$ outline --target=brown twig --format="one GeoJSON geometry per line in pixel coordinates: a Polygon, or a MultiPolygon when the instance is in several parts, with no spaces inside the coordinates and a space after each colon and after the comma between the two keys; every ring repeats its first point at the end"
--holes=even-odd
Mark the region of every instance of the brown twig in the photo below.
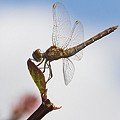
{"type": "Polygon", "coordinates": [[[48,98],[47,100],[43,101],[41,105],[39,107],[27,120],[41,120],[45,115],[55,109],[54,108],[53,102],[52,104],[51,102],[48,98]]]}

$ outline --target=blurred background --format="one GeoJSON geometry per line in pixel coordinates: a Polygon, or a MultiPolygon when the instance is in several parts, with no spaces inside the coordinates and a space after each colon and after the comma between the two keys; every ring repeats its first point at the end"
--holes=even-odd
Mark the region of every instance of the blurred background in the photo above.
{"type": "MultiPolygon", "coordinates": [[[[72,119],[79,120],[120,120],[120,53],[120,29],[118,28],[115,32],[103,38],[99,41],[91,45],[84,50],[84,55],[81,61],[73,61],[75,65],[75,74],[71,83],[66,87],[64,83],[62,71],[62,60],[52,62],[52,68],[54,76],[48,84],[48,95],[50,100],[57,106],[63,106],[60,110],[51,112],[44,117],[44,120],[59,120],[64,119],[74,120],[72,119]]],[[[36,48],[40,48],[43,52],[52,45],[52,28],[53,24],[52,13],[52,6],[55,0],[0,0],[0,120],[7,120],[10,116],[12,109],[13,104],[23,95],[29,93],[38,97],[40,101],[39,92],[31,77],[27,68],[26,61],[30,58],[32,53],[36,48]]],[[[75,20],[79,19],[82,23],[84,27],[84,32],[85,40],[106,29],[114,25],[120,25],[120,0],[98,0],[100,1],[93,0],[89,1],[85,0],[76,0],[72,1],[68,0],[59,0],[59,2],[63,3],[68,11],[73,24],[75,20]]],[[[30,115],[28,114],[21,119],[21,120],[25,119],[30,115]]]]}

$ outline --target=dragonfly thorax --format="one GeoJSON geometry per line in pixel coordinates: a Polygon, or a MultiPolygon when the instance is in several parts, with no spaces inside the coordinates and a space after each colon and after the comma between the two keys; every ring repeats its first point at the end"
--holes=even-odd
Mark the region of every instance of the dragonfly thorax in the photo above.
{"type": "Polygon", "coordinates": [[[45,53],[43,53],[43,57],[45,58],[49,61],[57,60],[64,57],[65,55],[63,54],[65,54],[63,49],[61,48],[59,48],[55,46],[51,46],[50,49],[49,47],[45,53]]]}
{"type": "Polygon", "coordinates": [[[42,57],[42,51],[39,49],[35,50],[32,54],[32,56],[36,62],[41,62],[43,58],[42,57]]]}

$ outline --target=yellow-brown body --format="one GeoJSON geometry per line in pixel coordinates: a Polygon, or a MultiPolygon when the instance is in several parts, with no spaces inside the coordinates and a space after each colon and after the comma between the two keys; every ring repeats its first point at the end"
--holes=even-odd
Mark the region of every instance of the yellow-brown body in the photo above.
{"type": "Polygon", "coordinates": [[[51,61],[60,59],[61,58],[65,58],[66,55],[64,50],[61,48],[55,46],[51,46],[51,47],[47,49],[45,53],[42,54],[42,57],[46,59],[46,60],[51,62],[51,61]]]}

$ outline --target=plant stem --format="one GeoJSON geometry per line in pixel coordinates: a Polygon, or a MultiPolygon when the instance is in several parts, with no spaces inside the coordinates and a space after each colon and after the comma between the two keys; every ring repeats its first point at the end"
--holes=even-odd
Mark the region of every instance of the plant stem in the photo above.
{"type": "Polygon", "coordinates": [[[46,100],[42,102],[42,103],[38,108],[27,120],[40,120],[48,113],[53,110],[54,110],[54,106],[53,105],[50,101],[49,99],[46,100]]]}

